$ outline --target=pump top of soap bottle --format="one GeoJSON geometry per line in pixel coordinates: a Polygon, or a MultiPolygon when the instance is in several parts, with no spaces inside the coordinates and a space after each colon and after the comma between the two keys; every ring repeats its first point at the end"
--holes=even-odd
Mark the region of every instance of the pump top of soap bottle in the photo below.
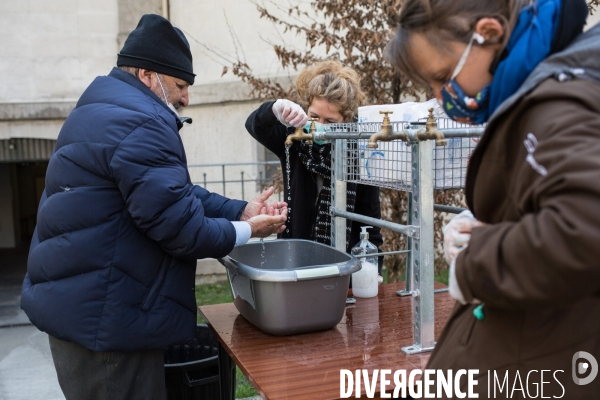
{"type": "Polygon", "coordinates": [[[367,232],[367,228],[374,228],[371,226],[362,226],[361,228],[360,237],[359,235],[361,241],[362,240],[364,239],[367,240],[369,239],[369,233],[367,232]]]}
{"type": "MultiPolygon", "coordinates": [[[[360,236],[359,234],[360,239],[358,243],[354,246],[351,252],[354,255],[377,253],[378,251],[377,247],[369,241],[369,234],[367,231],[368,228],[372,228],[372,226],[362,226],[360,236]]],[[[367,261],[372,261],[371,259],[367,261]]]]}

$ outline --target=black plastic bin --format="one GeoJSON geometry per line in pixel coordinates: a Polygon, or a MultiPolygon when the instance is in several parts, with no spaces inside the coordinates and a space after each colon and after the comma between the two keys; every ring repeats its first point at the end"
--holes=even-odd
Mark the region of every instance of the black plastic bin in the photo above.
{"type": "Polygon", "coordinates": [[[197,325],[195,338],[191,344],[177,345],[166,348],[164,352],[165,364],[165,377],[168,400],[198,400],[211,399],[233,400],[235,395],[235,365],[226,353],[210,330],[207,325],[197,325]]]}

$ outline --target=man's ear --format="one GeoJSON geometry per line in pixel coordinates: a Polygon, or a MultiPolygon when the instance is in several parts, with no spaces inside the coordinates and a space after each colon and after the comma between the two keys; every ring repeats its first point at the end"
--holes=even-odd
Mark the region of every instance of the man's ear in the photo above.
{"type": "Polygon", "coordinates": [[[153,73],[154,72],[144,69],[140,68],[138,71],[138,77],[142,83],[143,82],[148,88],[151,88],[152,84],[151,77],[153,73]]]}

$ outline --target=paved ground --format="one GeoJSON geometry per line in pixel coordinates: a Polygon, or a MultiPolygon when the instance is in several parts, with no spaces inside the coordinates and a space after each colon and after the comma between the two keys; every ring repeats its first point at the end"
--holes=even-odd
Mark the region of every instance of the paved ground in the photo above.
{"type": "Polygon", "coordinates": [[[24,247],[19,249],[0,249],[0,327],[10,326],[24,324],[29,324],[29,320],[23,311],[19,308],[21,287],[26,271],[27,249],[24,247]]]}
{"type": "Polygon", "coordinates": [[[59,386],[51,356],[48,341],[48,336],[31,325],[24,326],[0,328],[0,400],[64,400],[65,398],[59,386]]]}
{"type": "Polygon", "coordinates": [[[20,308],[20,294],[22,282],[26,269],[27,248],[13,250],[0,250],[0,400],[64,400],[65,398],[59,386],[50,352],[47,335],[31,325],[26,315],[20,308]]]}

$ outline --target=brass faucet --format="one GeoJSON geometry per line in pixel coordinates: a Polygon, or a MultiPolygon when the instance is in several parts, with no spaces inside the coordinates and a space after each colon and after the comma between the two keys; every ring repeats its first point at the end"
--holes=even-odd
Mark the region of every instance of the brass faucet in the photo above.
{"type": "Polygon", "coordinates": [[[426,123],[426,127],[425,131],[419,130],[416,135],[417,139],[421,140],[436,139],[436,146],[446,146],[447,142],[444,137],[444,134],[437,127],[437,123],[433,115],[433,108],[428,108],[429,114],[426,123]]]}
{"type": "Polygon", "coordinates": [[[294,133],[287,136],[285,143],[286,146],[291,146],[294,140],[300,141],[305,139],[305,144],[309,145],[313,144],[314,137],[314,133],[317,131],[315,123],[319,118],[312,118],[308,120],[311,122],[308,134],[304,133],[303,127],[297,127],[294,133]]]}
{"type": "Polygon", "coordinates": [[[408,140],[408,134],[404,131],[398,133],[394,133],[392,125],[388,114],[392,114],[394,111],[379,111],[379,113],[384,115],[382,126],[381,130],[375,134],[371,136],[368,144],[368,148],[378,148],[377,141],[389,141],[399,139],[406,141],[408,140]]]}

